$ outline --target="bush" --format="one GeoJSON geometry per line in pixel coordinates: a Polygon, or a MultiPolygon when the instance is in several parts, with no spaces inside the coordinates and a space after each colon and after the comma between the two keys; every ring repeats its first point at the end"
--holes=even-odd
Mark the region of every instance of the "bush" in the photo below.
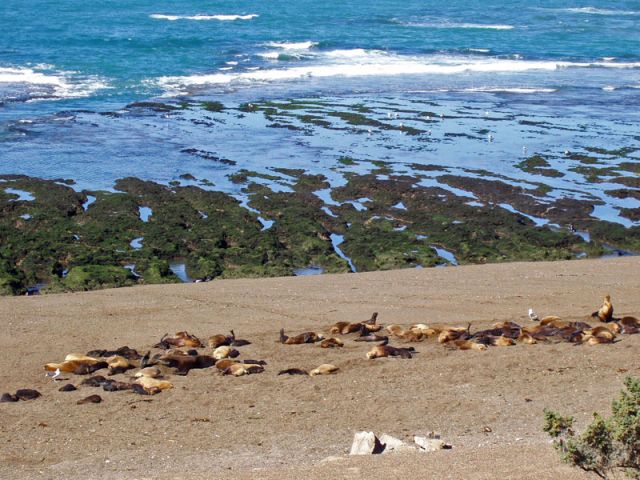
{"type": "Polygon", "coordinates": [[[576,435],[572,428],[574,417],[564,417],[555,412],[545,409],[544,414],[544,429],[554,440],[554,447],[560,454],[563,461],[606,479],[616,471],[624,470],[630,478],[640,479],[640,380],[629,377],[625,379],[626,391],[622,391],[618,400],[612,402],[612,415],[606,419],[595,413],[593,421],[582,434],[576,435]]]}

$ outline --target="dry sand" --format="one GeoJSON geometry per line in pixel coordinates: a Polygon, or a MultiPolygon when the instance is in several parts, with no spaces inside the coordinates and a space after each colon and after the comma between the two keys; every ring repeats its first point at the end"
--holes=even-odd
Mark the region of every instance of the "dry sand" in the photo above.
{"type": "MultiPolygon", "coordinates": [[[[362,321],[378,310],[381,324],[442,323],[480,328],[504,319],[529,324],[526,312],[531,306],[541,315],[555,314],[570,320],[583,320],[600,305],[604,293],[611,293],[617,315],[640,315],[640,258],[544,263],[524,263],[291,278],[215,281],[210,283],[140,287],[84,293],[0,299],[0,393],[36,387],[44,396],[34,401],[0,404],[0,478],[104,479],[167,478],[376,478],[527,479],[588,478],[585,474],[560,463],[541,427],[543,409],[549,406],[574,415],[581,429],[594,411],[607,413],[627,374],[640,375],[640,335],[623,337],[619,343],[592,347],[554,344],[492,348],[485,352],[448,351],[432,341],[414,344],[419,353],[412,360],[364,358],[369,346],[348,341],[342,350],[325,350],[316,345],[282,345],[275,342],[281,325],[292,333],[322,329],[336,321],[362,321]],[[176,388],[151,397],[84,387],[75,392],[59,393],[60,383],[44,377],[42,364],[61,360],[68,353],[128,345],[145,352],[165,333],[186,330],[202,338],[231,329],[254,344],[241,348],[241,357],[267,360],[266,373],[237,378],[220,376],[214,369],[194,370],[187,376],[171,376],[176,388]],[[406,438],[436,430],[454,449],[434,453],[347,457],[354,431],[370,430],[406,438]],[[341,367],[336,375],[310,378],[276,376],[280,369],[291,367],[312,368],[327,361],[341,367]],[[76,405],[76,400],[97,392],[105,399],[98,405],[76,405]]],[[[82,377],[67,375],[77,385],[82,377]]]]}

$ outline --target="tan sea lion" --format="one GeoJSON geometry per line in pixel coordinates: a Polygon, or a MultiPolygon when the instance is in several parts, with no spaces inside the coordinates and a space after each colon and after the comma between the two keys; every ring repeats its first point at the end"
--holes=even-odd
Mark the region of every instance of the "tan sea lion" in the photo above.
{"type": "Polygon", "coordinates": [[[226,370],[229,366],[239,363],[238,361],[227,358],[219,360],[215,363],[215,367],[219,370],[222,371],[226,370]]]}
{"type": "Polygon", "coordinates": [[[450,327],[442,330],[438,337],[438,343],[444,343],[460,339],[466,339],[470,337],[469,331],[470,325],[466,328],[462,327],[450,327]]]}
{"type": "Polygon", "coordinates": [[[535,338],[530,334],[525,332],[521,332],[517,339],[518,342],[526,344],[536,344],[537,342],[535,338]]]}
{"type": "Polygon", "coordinates": [[[83,374],[92,373],[100,369],[108,367],[108,363],[102,360],[87,356],[83,354],[76,354],[72,353],[67,355],[62,363],[49,363],[44,365],[44,370],[54,372],[59,369],[62,372],[68,373],[83,374]]]}
{"type": "Polygon", "coordinates": [[[352,333],[357,331],[361,328],[359,323],[341,322],[337,322],[331,326],[328,330],[330,334],[347,334],[352,333]]]}
{"type": "Polygon", "coordinates": [[[127,358],[118,355],[114,355],[106,359],[109,369],[109,375],[113,375],[125,372],[126,371],[135,367],[127,358]]]}
{"type": "Polygon", "coordinates": [[[186,347],[197,348],[202,347],[202,343],[196,336],[189,334],[185,331],[181,331],[176,333],[174,337],[168,337],[168,333],[163,336],[158,344],[154,345],[155,348],[159,348],[168,349],[172,347],[186,347]]]}
{"type": "Polygon", "coordinates": [[[428,338],[436,336],[441,333],[442,329],[438,327],[431,327],[425,324],[415,324],[410,327],[409,331],[416,333],[420,333],[428,338]]]}
{"type": "Polygon", "coordinates": [[[323,364],[318,367],[310,371],[309,374],[311,376],[332,374],[338,371],[340,369],[336,366],[331,364],[323,364]]]}
{"type": "Polygon", "coordinates": [[[226,335],[221,334],[217,334],[209,337],[207,342],[209,346],[213,349],[214,349],[220,346],[230,345],[231,341],[230,337],[226,335]]]}
{"type": "Polygon", "coordinates": [[[332,337],[332,338],[325,339],[320,342],[320,347],[323,348],[330,348],[343,347],[344,343],[340,340],[336,338],[332,337]]]}
{"type": "Polygon", "coordinates": [[[163,376],[161,369],[156,366],[149,366],[140,369],[139,371],[134,374],[134,378],[145,377],[158,378],[163,376]]]}
{"type": "Polygon", "coordinates": [[[392,324],[385,327],[385,329],[390,335],[397,336],[401,336],[404,332],[404,330],[402,326],[396,324],[392,324]]]}
{"type": "Polygon", "coordinates": [[[483,351],[487,350],[487,346],[476,342],[462,339],[457,340],[452,340],[444,343],[445,348],[451,349],[483,351]]]}
{"type": "Polygon", "coordinates": [[[388,340],[384,343],[379,345],[374,346],[366,355],[367,359],[372,359],[392,356],[393,357],[398,356],[404,359],[408,359],[412,358],[412,353],[415,353],[415,349],[413,347],[403,348],[399,348],[393,347],[387,344],[388,340]]]}
{"type": "MultiPolygon", "coordinates": [[[[134,385],[138,385],[145,393],[149,395],[153,395],[165,390],[173,388],[173,384],[166,380],[159,380],[154,378],[146,377],[140,377],[135,381],[134,385]]],[[[135,393],[143,393],[138,389],[134,388],[135,393]]]]}
{"type": "Polygon", "coordinates": [[[218,347],[214,350],[212,355],[215,360],[220,360],[226,358],[234,358],[239,356],[240,352],[230,346],[227,345],[218,347]]]}
{"type": "Polygon", "coordinates": [[[563,320],[557,316],[545,316],[540,321],[539,326],[549,326],[557,328],[563,328],[569,326],[571,322],[563,320]]]}
{"type": "Polygon", "coordinates": [[[610,295],[606,294],[604,298],[603,304],[598,311],[592,313],[591,316],[598,319],[602,322],[609,322],[613,320],[613,314],[614,310],[611,301],[610,295]]]}
{"type": "Polygon", "coordinates": [[[227,375],[240,376],[252,374],[261,373],[265,370],[261,365],[253,364],[248,365],[246,364],[236,363],[231,365],[223,371],[223,375],[227,375]]]}

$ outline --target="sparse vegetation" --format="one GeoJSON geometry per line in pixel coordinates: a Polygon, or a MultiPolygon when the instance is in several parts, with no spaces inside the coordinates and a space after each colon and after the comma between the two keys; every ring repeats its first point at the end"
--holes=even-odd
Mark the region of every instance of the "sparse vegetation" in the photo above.
{"type": "Polygon", "coordinates": [[[563,416],[553,411],[544,410],[544,429],[554,440],[554,447],[560,454],[563,461],[605,479],[612,478],[617,472],[624,471],[629,478],[640,479],[640,379],[627,377],[625,384],[626,389],[621,392],[619,398],[612,403],[612,415],[606,419],[595,412],[593,422],[578,436],[573,429],[574,418],[570,416],[563,416]]]}

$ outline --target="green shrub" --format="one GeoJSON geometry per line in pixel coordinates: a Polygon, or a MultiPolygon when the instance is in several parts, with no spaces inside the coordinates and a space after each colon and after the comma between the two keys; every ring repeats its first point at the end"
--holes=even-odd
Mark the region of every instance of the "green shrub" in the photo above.
{"type": "Polygon", "coordinates": [[[565,417],[555,412],[544,409],[544,429],[554,440],[554,447],[560,454],[563,461],[595,474],[601,478],[609,478],[616,471],[624,470],[630,478],[640,479],[640,379],[627,377],[625,381],[626,391],[621,391],[619,399],[612,402],[612,416],[604,418],[594,412],[594,420],[581,435],[576,435],[573,429],[574,417],[565,417]]]}

